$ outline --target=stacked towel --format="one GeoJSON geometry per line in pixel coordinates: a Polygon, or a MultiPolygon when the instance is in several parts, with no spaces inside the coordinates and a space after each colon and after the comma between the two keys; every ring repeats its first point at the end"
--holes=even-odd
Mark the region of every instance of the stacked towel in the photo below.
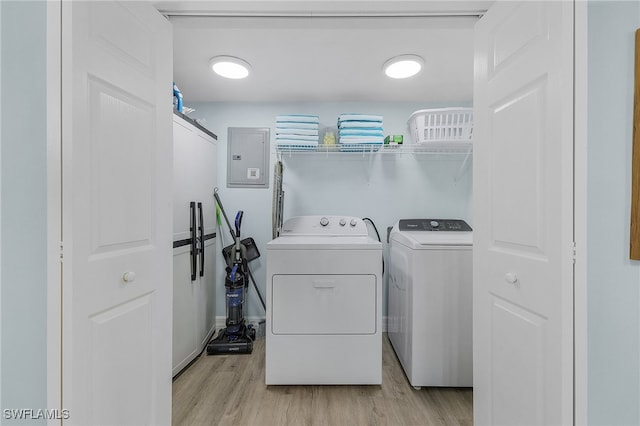
{"type": "Polygon", "coordinates": [[[314,115],[303,115],[292,114],[288,115],[278,115],[276,118],[276,144],[279,149],[296,150],[313,150],[317,148],[319,137],[319,117],[314,115]]]}
{"type": "Polygon", "coordinates": [[[343,151],[353,151],[372,150],[377,151],[384,142],[383,125],[383,117],[378,115],[350,113],[348,114],[341,114],[338,119],[338,128],[340,149],[343,151]]]}

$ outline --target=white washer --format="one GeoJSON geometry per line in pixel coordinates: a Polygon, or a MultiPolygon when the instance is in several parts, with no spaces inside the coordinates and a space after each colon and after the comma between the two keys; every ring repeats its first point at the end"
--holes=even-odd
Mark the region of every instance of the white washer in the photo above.
{"type": "Polygon", "coordinates": [[[302,216],[287,220],[283,225],[280,236],[267,244],[266,363],[265,384],[382,384],[381,302],[382,298],[382,244],[369,237],[365,223],[359,218],[343,216],[302,216]]]}
{"type": "Polygon", "coordinates": [[[431,386],[472,387],[472,229],[462,220],[422,219],[407,219],[397,222],[390,235],[388,334],[393,347],[409,381],[413,387],[431,386]]]}

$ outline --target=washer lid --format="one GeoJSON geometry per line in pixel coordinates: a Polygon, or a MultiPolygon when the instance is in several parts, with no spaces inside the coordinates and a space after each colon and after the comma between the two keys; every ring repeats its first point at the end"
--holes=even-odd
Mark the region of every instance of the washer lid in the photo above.
{"type": "Polygon", "coordinates": [[[472,231],[471,227],[463,220],[457,219],[435,219],[400,219],[397,225],[399,231],[421,231],[440,232],[444,231],[459,232],[468,232],[472,231]]]}
{"type": "Polygon", "coordinates": [[[473,241],[473,233],[470,231],[438,231],[418,230],[410,231],[400,230],[399,221],[393,228],[391,235],[391,240],[413,249],[429,249],[433,246],[471,246],[473,241]]]}

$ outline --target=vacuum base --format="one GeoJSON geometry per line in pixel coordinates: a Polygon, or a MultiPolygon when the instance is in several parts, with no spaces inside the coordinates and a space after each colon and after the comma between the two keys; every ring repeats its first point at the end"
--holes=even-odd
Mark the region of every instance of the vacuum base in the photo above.
{"type": "MultiPolygon", "coordinates": [[[[226,333],[226,328],[221,330],[217,337],[207,344],[207,354],[209,355],[241,353],[239,354],[248,354],[252,353],[253,345],[253,339],[246,333],[244,333],[239,336],[230,335],[226,333]]],[[[245,330],[250,332],[255,330],[245,330]]]]}

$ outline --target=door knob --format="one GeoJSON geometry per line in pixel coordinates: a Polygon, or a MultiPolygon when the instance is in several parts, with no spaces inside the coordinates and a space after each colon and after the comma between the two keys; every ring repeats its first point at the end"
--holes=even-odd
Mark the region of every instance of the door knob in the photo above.
{"type": "Polygon", "coordinates": [[[510,284],[515,284],[518,282],[518,278],[516,274],[511,272],[505,274],[505,281],[510,284]]]}
{"type": "Polygon", "coordinates": [[[135,272],[134,272],[128,271],[130,272],[125,272],[122,276],[122,281],[126,283],[129,283],[135,281],[136,276],[135,272]]]}

